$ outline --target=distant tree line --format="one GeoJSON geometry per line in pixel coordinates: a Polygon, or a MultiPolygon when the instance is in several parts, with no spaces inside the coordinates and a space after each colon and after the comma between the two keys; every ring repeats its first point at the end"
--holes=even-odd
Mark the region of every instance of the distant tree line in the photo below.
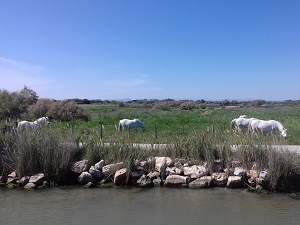
{"type": "Polygon", "coordinates": [[[119,107],[123,107],[150,108],[161,110],[170,110],[174,108],[178,108],[183,110],[204,109],[208,108],[209,109],[219,108],[234,107],[266,107],[285,106],[289,105],[290,106],[300,105],[300,100],[271,101],[267,101],[262,99],[258,99],[249,101],[227,100],[227,99],[219,101],[208,101],[203,99],[199,100],[175,100],[170,98],[161,100],[155,99],[141,99],[121,101],[119,100],[107,100],[95,99],[91,100],[85,99],[81,99],[75,98],[77,99],[68,99],[80,104],[101,104],[114,105],[119,107]]]}

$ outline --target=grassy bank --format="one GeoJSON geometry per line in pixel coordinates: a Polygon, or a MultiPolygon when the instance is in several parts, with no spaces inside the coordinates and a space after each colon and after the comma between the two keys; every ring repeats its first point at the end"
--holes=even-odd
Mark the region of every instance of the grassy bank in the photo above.
{"type": "MultiPolygon", "coordinates": [[[[73,161],[84,159],[88,159],[89,165],[93,165],[103,158],[107,164],[123,161],[129,172],[133,170],[135,160],[146,160],[150,157],[159,156],[167,156],[173,159],[178,158],[184,159],[192,165],[206,162],[210,172],[212,172],[216,162],[219,162],[223,168],[231,169],[233,161],[238,161],[243,168],[250,169],[255,164],[258,169],[268,169],[269,173],[268,182],[270,191],[277,188],[285,189],[292,186],[294,179],[299,178],[300,173],[299,156],[285,151],[277,151],[266,149],[266,145],[282,144],[281,140],[274,138],[258,137],[252,138],[247,135],[233,133],[215,128],[214,130],[206,131],[205,137],[201,134],[196,133],[174,136],[172,144],[165,148],[159,149],[146,150],[133,147],[132,139],[128,137],[126,133],[122,134],[116,133],[109,138],[110,145],[101,144],[101,136],[97,131],[82,136],[81,131],[72,126],[66,130],[50,128],[35,132],[26,132],[21,135],[17,134],[6,134],[0,136],[1,160],[0,165],[1,173],[4,174],[15,170],[20,178],[25,175],[32,175],[43,172],[53,185],[62,184],[68,184],[70,176],[70,166],[73,161]],[[233,142],[241,147],[236,151],[231,151],[231,146],[233,142]],[[79,142],[83,143],[81,146],[79,142]]],[[[134,133],[137,139],[142,137],[134,133]]]]}

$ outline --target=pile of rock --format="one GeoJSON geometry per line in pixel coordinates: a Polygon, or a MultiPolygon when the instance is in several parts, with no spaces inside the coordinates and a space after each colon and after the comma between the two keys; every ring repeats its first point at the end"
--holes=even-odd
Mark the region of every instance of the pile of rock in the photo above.
{"type": "Polygon", "coordinates": [[[178,187],[201,188],[219,187],[238,188],[248,187],[265,186],[267,182],[267,170],[259,171],[254,168],[248,171],[240,166],[240,162],[233,162],[230,168],[223,169],[218,160],[212,169],[214,170],[210,172],[205,162],[201,165],[190,165],[183,159],[177,159],[173,160],[169,157],[154,157],[144,161],[136,160],[133,171],[128,171],[128,170],[123,162],[105,165],[104,159],[87,169],[87,160],[80,161],[73,164],[72,171],[78,173],[77,182],[88,186],[92,186],[99,183],[112,182],[118,186],[123,186],[130,185],[142,187],[164,186],[169,187],[178,187]]]}
{"type": "MultiPolygon", "coordinates": [[[[71,165],[70,171],[73,178],[73,183],[83,185],[87,187],[98,185],[104,185],[108,183],[120,186],[127,186],[129,185],[141,187],[152,187],[156,186],[177,187],[202,188],[219,187],[237,188],[250,187],[265,187],[267,184],[267,178],[268,174],[266,170],[261,171],[255,168],[255,167],[248,171],[241,167],[239,162],[234,161],[229,168],[223,168],[220,162],[216,161],[211,172],[206,163],[199,165],[191,165],[183,159],[177,159],[173,160],[169,157],[152,157],[144,161],[136,160],[133,168],[129,171],[124,162],[120,162],[106,165],[103,159],[94,165],[90,166],[87,160],[83,160],[75,162],[71,165]]],[[[42,172],[33,176],[25,176],[19,179],[15,171],[5,176],[0,176],[0,182],[6,184],[7,187],[15,187],[20,186],[26,189],[39,188],[49,186],[49,182],[42,172]]]]}

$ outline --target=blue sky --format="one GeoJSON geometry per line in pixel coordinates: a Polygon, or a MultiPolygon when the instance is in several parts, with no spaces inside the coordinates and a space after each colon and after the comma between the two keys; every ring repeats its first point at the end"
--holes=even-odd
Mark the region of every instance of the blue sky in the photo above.
{"type": "Polygon", "coordinates": [[[300,0],[279,0],[275,1],[257,0],[168,0],[163,1],[129,0],[91,0],[87,1],[79,0],[0,0],[0,89],[11,91],[21,90],[25,85],[37,92],[39,98],[65,99],[69,98],[112,99],[128,98],[135,99],[192,99],[219,100],[230,99],[299,100],[300,94],[300,0]]]}

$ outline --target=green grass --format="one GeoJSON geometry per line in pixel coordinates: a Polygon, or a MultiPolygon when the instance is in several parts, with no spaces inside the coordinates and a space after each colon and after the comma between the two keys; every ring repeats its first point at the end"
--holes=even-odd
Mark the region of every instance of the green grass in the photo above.
{"type": "MultiPolygon", "coordinates": [[[[120,107],[113,105],[93,105],[81,105],[90,115],[90,121],[74,121],[67,123],[54,123],[50,126],[54,129],[68,130],[69,127],[74,127],[80,137],[86,130],[86,133],[100,132],[100,125],[104,125],[102,132],[103,142],[110,142],[112,137],[119,136],[123,136],[128,142],[149,143],[172,143],[175,138],[188,136],[194,134],[200,135],[210,129],[214,129],[222,132],[226,132],[230,130],[230,123],[232,119],[244,114],[250,117],[254,117],[262,119],[274,119],[280,121],[288,130],[289,139],[285,144],[297,145],[300,144],[300,108],[293,107],[277,108],[238,108],[210,110],[202,109],[188,110],[172,109],[168,111],[154,110],[150,108],[144,108],[120,107]],[[144,134],[140,131],[136,133],[132,131],[120,133],[115,131],[115,125],[117,125],[119,120],[125,118],[139,118],[146,126],[147,130],[144,134]]],[[[280,139],[279,135],[277,138],[280,139]]]]}

